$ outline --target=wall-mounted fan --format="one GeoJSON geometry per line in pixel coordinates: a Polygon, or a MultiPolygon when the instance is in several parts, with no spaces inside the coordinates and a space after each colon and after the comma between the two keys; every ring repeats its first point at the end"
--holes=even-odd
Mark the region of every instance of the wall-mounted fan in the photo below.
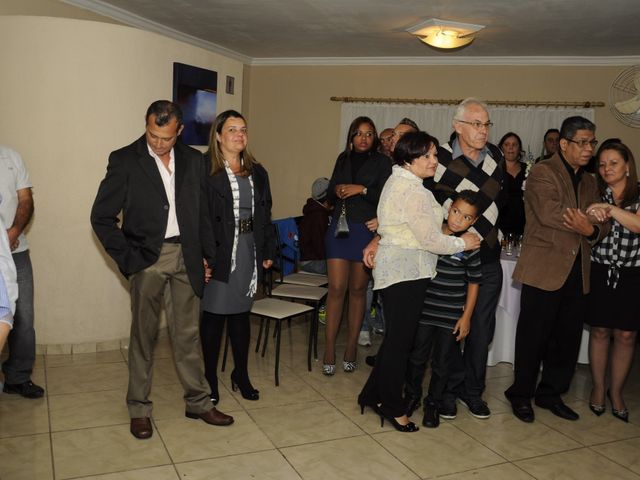
{"type": "Polygon", "coordinates": [[[613,82],[610,89],[610,108],[613,115],[622,123],[630,127],[640,128],[640,65],[636,65],[624,70],[613,82]]]}

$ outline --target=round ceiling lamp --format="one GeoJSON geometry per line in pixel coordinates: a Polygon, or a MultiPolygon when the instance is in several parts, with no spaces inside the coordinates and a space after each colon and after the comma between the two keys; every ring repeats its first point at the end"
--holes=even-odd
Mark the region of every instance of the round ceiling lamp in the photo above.
{"type": "Polygon", "coordinates": [[[433,18],[420,23],[406,30],[409,33],[418,37],[423,42],[437,49],[455,49],[463,47],[471,43],[475,39],[474,34],[485,27],[482,25],[478,25],[447,21],[433,18]]]}

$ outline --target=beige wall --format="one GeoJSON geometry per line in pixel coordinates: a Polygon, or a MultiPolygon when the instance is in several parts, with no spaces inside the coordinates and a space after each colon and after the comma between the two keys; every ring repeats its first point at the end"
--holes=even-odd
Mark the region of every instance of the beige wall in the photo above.
{"type": "MultiPolygon", "coordinates": [[[[144,132],[144,114],[148,105],[157,98],[172,98],[172,63],[176,61],[217,71],[223,87],[225,74],[234,76],[238,86],[242,85],[243,65],[237,61],[151,33],[123,26],[87,21],[45,17],[0,16],[0,62],[3,66],[0,94],[0,143],[13,147],[21,153],[29,169],[34,187],[36,213],[28,234],[35,274],[37,340],[39,344],[72,344],[115,341],[128,335],[130,320],[129,299],[125,284],[93,236],[89,222],[89,213],[99,182],[104,177],[108,152],[132,142],[144,132]]],[[[219,92],[218,109],[241,108],[242,95],[239,90],[233,97],[219,92]]]]}
{"type": "MultiPolygon", "coordinates": [[[[250,70],[249,91],[245,93],[250,131],[250,145],[259,160],[264,163],[270,174],[274,200],[274,218],[301,214],[302,205],[309,195],[311,182],[318,176],[330,176],[336,156],[344,141],[336,142],[339,134],[340,103],[328,100],[334,96],[427,98],[446,99],[473,96],[491,100],[525,100],[570,101],[599,100],[608,103],[609,85],[625,67],[436,66],[252,66],[250,70]]],[[[613,118],[607,107],[595,109],[598,139],[619,136],[629,144],[636,156],[640,158],[640,136],[637,129],[627,128],[613,118]]]]}

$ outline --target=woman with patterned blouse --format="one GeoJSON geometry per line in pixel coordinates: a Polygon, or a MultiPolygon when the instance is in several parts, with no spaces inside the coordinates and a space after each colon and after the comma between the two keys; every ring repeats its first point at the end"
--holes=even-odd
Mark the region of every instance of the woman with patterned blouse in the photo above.
{"type": "Polygon", "coordinates": [[[634,158],[629,148],[618,140],[603,142],[597,154],[597,169],[596,174],[603,202],[589,206],[586,212],[602,220],[611,219],[610,233],[592,249],[591,288],[587,322],[591,325],[589,349],[593,386],[590,401],[590,410],[599,417],[606,409],[605,392],[611,403],[612,415],[628,423],[629,414],[622,397],[622,391],[633,360],[637,332],[640,327],[640,304],[633,300],[640,290],[640,194],[634,158]],[[610,385],[607,390],[604,384],[608,365],[610,385]],[[613,338],[613,345],[609,356],[611,335],[613,338]]]}

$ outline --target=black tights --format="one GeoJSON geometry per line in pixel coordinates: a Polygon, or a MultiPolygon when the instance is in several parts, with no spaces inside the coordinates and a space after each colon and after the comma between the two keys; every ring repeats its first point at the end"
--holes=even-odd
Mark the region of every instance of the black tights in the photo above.
{"type": "Polygon", "coordinates": [[[227,326],[234,363],[234,369],[232,373],[232,377],[242,390],[253,388],[249,379],[247,367],[250,338],[250,331],[249,312],[227,315],[215,314],[204,311],[202,317],[200,329],[205,368],[205,376],[210,386],[212,393],[212,397],[219,400],[217,376],[217,368],[225,322],[228,318],[227,326]]]}

